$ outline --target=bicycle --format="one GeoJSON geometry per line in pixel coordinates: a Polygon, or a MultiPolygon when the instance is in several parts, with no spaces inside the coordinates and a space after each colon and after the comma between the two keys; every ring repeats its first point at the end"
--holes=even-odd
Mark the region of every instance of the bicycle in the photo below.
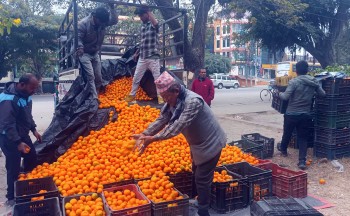
{"type": "Polygon", "coordinates": [[[268,101],[270,101],[273,94],[274,89],[273,86],[269,85],[268,84],[268,88],[266,89],[261,90],[260,94],[260,98],[263,102],[265,100],[266,102],[268,98],[268,101]]]}

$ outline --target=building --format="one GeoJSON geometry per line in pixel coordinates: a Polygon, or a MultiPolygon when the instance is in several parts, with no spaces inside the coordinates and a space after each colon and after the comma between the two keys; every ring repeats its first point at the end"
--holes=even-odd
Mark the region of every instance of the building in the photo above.
{"type": "Polygon", "coordinates": [[[253,77],[257,76],[260,69],[261,62],[260,55],[261,50],[260,49],[255,41],[251,41],[246,43],[241,43],[238,39],[239,34],[241,34],[244,29],[244,25],[248,24],[248,19],[236,19],[233,18],[229,19],[219,19],[215,20],[213,24],[214,30],[214,53],[222,55],[227,57],[231,59],[232,66],[231,75],[242,75],[248,77],[253,77]]]}

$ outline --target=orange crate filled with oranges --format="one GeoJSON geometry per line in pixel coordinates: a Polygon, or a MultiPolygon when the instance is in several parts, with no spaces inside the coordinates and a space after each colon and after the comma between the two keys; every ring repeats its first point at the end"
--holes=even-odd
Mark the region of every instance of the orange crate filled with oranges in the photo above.
{"type": "Polygon", "coordinates": [[[229,172],[223,167],[217,167],[214,172],[214,177],[211,190],[211,206],[217,213],[223,214],[240,209],[245,208],[248,204],[248,198],[249,200],[248,192],[248,188],[245,182],[245,179],[238,175],[234,173],[229,172]]]}
{"type": "Polygon", "coordinates": [[[165,215],[170,216],[184,215],[188,215],[189,209],[189,204],[188,202],[189,198],[187,195],[183,194],[174,188],[174,184],[169,180],[170,177],[165,175],[163,172],[158,172],[150,178],[151,179],[139,181],[138,184],[143,194],[146,194],[147,198],[151,200],[152,204],[152,216],[161,216],[165,215]]]}
{"type": "Polygon", "coordinates": [[[105,198],[108,212],[113,216],[121,216],[125,215],[134,216],[151,216],[151,204],[149,200],[141,192],[138,187],[134,184],[130,184],[128,185],[119,186],[106,189],[103,190],[103,197],[105,198]]]}
{"type": "Polygon", "coordinates": [[[105,203],[101,194],[99,193],[88,193],[84,194],[81,194],[72,196],[68,196],[63,198],[62,205],[63,215],[66,216],[76,216],[74,215],[87,216],[93,215],[100,216],[106,216],[107,214],[106,208],[104,203],[105,203]]]}

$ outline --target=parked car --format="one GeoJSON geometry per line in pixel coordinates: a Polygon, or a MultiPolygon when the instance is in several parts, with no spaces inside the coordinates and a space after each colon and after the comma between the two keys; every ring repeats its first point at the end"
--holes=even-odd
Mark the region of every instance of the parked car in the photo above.
{"type": "Polygon", "coordinates": [[[233,78],[228,75],[220,74],[214,74],[210,75],[210,77],[213,82],[215,88],[216,86],[218,89],[227,88],[227,89],[232,88],[238,88],[240,86],[238,81],[237,80],[233,78]]]}

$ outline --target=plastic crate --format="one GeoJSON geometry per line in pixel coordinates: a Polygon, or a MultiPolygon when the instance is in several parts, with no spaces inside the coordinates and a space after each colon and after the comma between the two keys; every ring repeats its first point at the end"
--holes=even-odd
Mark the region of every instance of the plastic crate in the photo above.
{"type": "Polygon", "coordinates": [[[245,162],[239,162],[241,163],[237,163],[223,166],[230,172],[232,172],[241,176],[246,179],[245,180],[245,181],[249,188],[249,197],[248,202],[250,203],[254,200],[258,201],[259,200],[263,197],[270,196],[272,195],[272,171],[270,170],[264,170],[260,168],[253,166],[249,165],[249,163],[245,162]]]}
{"type": "Polygon", "coordinates": [[[16,181],[14,186],[15,194],[15,199],[16,203],[30,202],[33,197],[37,197],[44,196],[44,199],[55,197],[59,197],[59,194],[58,189],[56,185],[53,180],[53,177],[47,177],[43,178],[33,179],[18,181],[16,181]],[[40,190],[45,190],[48,192],[39,194],[40,190]]]}
{"type": "Polygon", "coordinates": [[[250,142],[246,142],[242,140],[237,140],[239,141],[234,141],[229,143],[229,145],[234,146],[236,146],[243,150],[243,152],[248,153],[249,153],[253,156],[260,159],[263,158],[263,145],[261,144],[250,142]]]}
{"type": "Polygon", "coordinates": [[[288,105],[288,101],[283,100],[281,99],[277,96],[273,94],[272,95],[272,99],[273,97],[271,107],[273,108],[280,113],[283,114],[286,112],[288,105]]]}
{"type": "Polygon", "coordinates": [[[136,198],[139,199],[143,200],[147,200],[148,204],[142,205],[135,207],[119,210],[114,210],[109,207],[103,193],[102,195],[105,202],[106,208],[109,215],[114,216],[121,216],[125,215],[136,216],[151,216],[151,203],[149,199],[142,193],[137,185],[133,184],[129,184],[127,185],[117,186],[115,187],[104,189],[104,191],[112,192],[123,191],[126,189],[128,189],[136,194],[136,198]]]}
{"type": "Polygon", "coordinates": [[[62,214],[60,209],[59,200],[57,197],[53,197],[55,198],[50,198],[31,202],[27,202],[14,205],[13,212],[13,216],[61,216],[62,214]]]}
{"type": "Polygon", "coordinates": [[[315,120],[315,125],[317,126],[331,128],[337,129],[348,128],[350,127],[350,112],[334,112],[331,114],[325,114],[317,113],[315,120]]]}
{"type": "Polygon", "coordinates": [[[104,184],[103,187],[105,189],[114,187],[119,186],[127,185],[130,184],[134,184],[135,182],[135,180],[133,179],[129,179],[131,180],[126,180],[117,182],[107,183],[109,184],[104,184]]]}
{"type": "Polygon", "coordinates": [[[260,135],[262,134],[257,133],[253,133],[251,134],[245,134],[241,136],[241,139],[246,143],[250,143],[261,144],[263,147],[263,154],[261,159],[272,158],[274,153],[274,145],[275,141],[274,138],[270,138],[260,135]]]}
{"type": "Polygon", "coordinates": [[[263,165],[261,164],[271,163],[271,160],[259,159],[258,160],[258,164],[256,165],[253,166],[263,165]]]}
{"type": "Polygon", "coordinates": [[[297,198],[303,198],[307,196],[307,173],[303,171],[295,171],[291,170],[281,167],[274,163],[267,163],[258,165],[257,166],[265,170],[272,170],[272,194],[280,198],[294,197],[297,198]]]}
{"type": "Polygon", "coordinates": [[[182,194],[181,192],[176,189],[174,189],[180,193],[178,194],[184,197],[184,199],[178,200],[169,201],[157,203],[151,202],[152,204],[152,216],[180,216],[178,215],[184,216],[188,216],[189,214],[189,198],[186,194],[182,194]],[[174,205],[175,203],[175,206],[171,206],[174,205]]]}
{"type": "Polygon", "coordinates": [[[169,178],[169,182],[170,180],[174,185],[174,187],[182,193],[188,195],[189,197],[193,197],[193,180],[194,176],[192,172],[179,172],[181,173],[172,174],[168,174],[169,178]]]}
{"type": "Polygon", "coordinates": [[[336,145],[331,145],[319,142],[315,142],[314,151],[314,156],[318,158],[326,158],[330,160],[339,159],[345,157],[350,157],[350,144],[338,146],[336,145]]]}
{"type": "MultiPolygon", "coordinates": [[[[62,207],[63,216],[69,216],[66,214],[65,205],[66,203],[70,202],[71,199],[75,199],[79,200],[81,196],[90,196],[95,193],[86,193],[82,194],[74,195],[71,196],[63,197],[62,201],[62,205],[61,209],[62,207]]],[[[106,214],[107,216],[108,214],[108,213],[107,209],[105,205],[106,202],[105,202],[104,198],[101,193],[97,193],[98,195],[98,197],[102,198],[104,204],[103,208],[104,206],[104,210],[106,214]]]]}
{"type": "Polygon", "coordinates": [[[330,78],[322,81],[322,86],[327,95],[349,95],[350,93],[350,79],[343,79],[339,78],[333,79],[335,78],[330,78]]]}
{"type": "MultiPolygon", "coordinates": [[[[233,180],[226,182],[218,182],[212,183],[211,190],[211,208],[217,212],[223,214],[240,209],[245,208],[248,204],[248,187],[245,181],[242,177],[230,172],[227,173],[232,176],[233,180]]],[[[227,169],[221,167],[217,167],[214,171],[220,172],[227,169]]]]}
{"type": "Polygon", "coordinates": [[[251,215],[254,216],[323,216],[323,215],[313,208],[305,203],[301,200],[296,198],[292,198],[280,199],[276,197],[272,197],[270,198],[265,198],[261,201],[255,202],[251,205],[250,210],[251,215]]]}
{"type": "Polygon", "coordinates": [[[328,113],[329,112],[345,112],[350,110],[350,95],[342,95],[338,96],[334,96],[320,97],[316,97],[315,104],[315,108],[316,112],[328,113]]]}
{"type": "Polygon", "coordinates": [[[316,127],[315,130],[315,142],[322,143],[329,145],[336,145],[338,146],[349,145],[350,141],[350,128],[338,129],[332,129],[321,127],[316,127]]]}

